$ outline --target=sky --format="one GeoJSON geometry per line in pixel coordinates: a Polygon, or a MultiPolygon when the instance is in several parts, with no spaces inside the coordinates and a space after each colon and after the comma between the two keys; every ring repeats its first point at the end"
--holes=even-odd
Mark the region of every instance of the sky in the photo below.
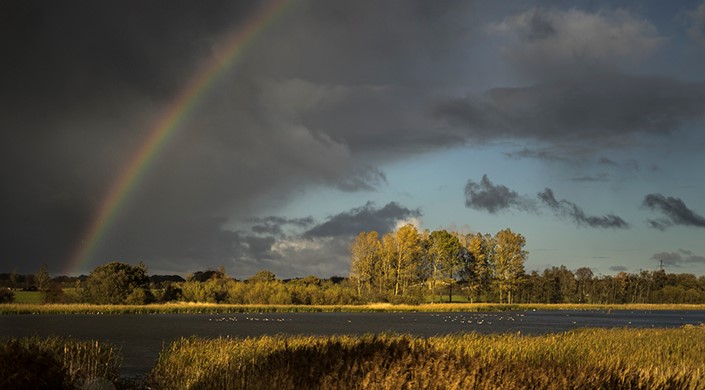
{"type": "Polygon", "coordinates": [[[0,272],[34,273],[44,263],[51,275],[79,275],[110,261],[143,262],[152,274],[181,274],[223,266],[229,275],[243,279],[265,268],[281,277],[348,275],[350,242],[360,231],[388,232],[408,222],[422,229],[493,234],[506,227],[527,237],[527,271],[562,265],[572,269],[589,266],[597,276],[654,269],[705,276],[705,1],[620,1],[296,1],[27,1],[0,1],[0,173],[0,272]]]}

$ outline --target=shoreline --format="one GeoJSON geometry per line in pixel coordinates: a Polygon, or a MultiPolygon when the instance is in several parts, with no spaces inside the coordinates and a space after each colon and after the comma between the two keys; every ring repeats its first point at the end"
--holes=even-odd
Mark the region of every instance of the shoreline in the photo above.
{"type": "Polygon", "coordinates": [[[139,305],[104,305],[80,304],[0,304],[0,315],[83,314],[214,314],[237,313],[286,313],[305,312],[309,313],[322,312],[382,312],[386,313],[401,312],[491,312],[540,310],[545,311],[559,310],[596,311],[628,310],[651,311],[678,310],[691,311],[705,310],[705,304],[541,304],[451,303],[411,305],[403,304],[397,305],[381,303],[361,305],[249,305],[194,303],[175,303],[139,305]]]}

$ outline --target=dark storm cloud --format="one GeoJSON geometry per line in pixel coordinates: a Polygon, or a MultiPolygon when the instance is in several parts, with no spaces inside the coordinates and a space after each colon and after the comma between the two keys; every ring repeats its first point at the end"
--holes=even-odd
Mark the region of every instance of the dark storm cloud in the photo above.
{"type": "MultiPolygon", "coordinates": [[[[382,164],[445,148],[506,139],[535,139],[552,145],[558,157],[571,156],[576,141],[591,145],[626,135],[663,134],[703,114],[702,84],[648,76],[627,76],[610,61],[644,56],[663,41],[650,24],[630,15],[536,10],[500,20],[493,7],[479,2],[406,1],[296,1],[269,22],[200,97],[141,174],[87,267],[111,260],[144,261],[155,269],[189,270],[220,266],[275,267],[278,273],[295,273],[297,265],[308,271],[333,272],[318,262],[335,252],[335,271],[342,267],[343,234],[353,234],[358,228],[388,230],[396,216],[415,217],[419,212],[393,203],[380,209],[369,206],[335,215],[318,226],[268,219],[246,221],[287,202],[311,185],[351,192],[378,190],[387,184],[382,164]],[[488,23],[496,35],[516,37],[505,42],[503,56],[514,69],[531,76],[534,84],[510,88],[490,88],[501,80],[487,81],[485,94],[456,100],[458,89],[484,78],[479,62],[495,71],[495,57],[480,40],[488,23]],[[573,79],[595,61],[610,65],[573,79]],[[595,34],[576,34],[575,25],[594,26],[595,34]],[[296,237],[297,229],[308,230],[307,238],[296,237]]],[[[256,0],[196,2],[184,0],[137,2],[45,2],[29,1],[0,1],[0,175],[3,179],[0,259],[34,272],[42,262],[65,263],[114,183],[201,66],[223,50],[224,40],[265,3],[256,0]]]]}
{"type": "Polygon", "coordinates": [[[626,60],[641,59],[652,53],[669,40],[660,34],[654,25],[640,15],[634,14],[622,8],[612,9],[602,9],[598,12],[590,12],[575,8],[564,10],[556,8],[537,8],[512,15],[489,25],[488,31],[504,39],[502,49],[503,57],[518,70],[526,74],[543,79],[549,79],[571,77],[596,69],[608,69],[617,67],[626,60]]]}
{"type": "Polygon", "coordinates": [[[421,217],[421,211],[417,209],[409,209],[400,205],[395,202],[391,202],[381,208],[376,208],[373,203],[369,202],[367,204],[333,216],[323,223],[310,229],[304,233],[304,237],[320,237],[353,236],[361,232],[374,230],[381,234],[391,231],[398,223],[402,221],[421,217]]]}
{"type": "MultiPolygon", "coordinates": [[[[436,116],[449,124],[464,130],[467,137],[477,140],[518,139],[545,142],[557,151],[575,145],[591,146],[620,145],[628,147],[639,142],[637,135],[668,135],[688,122],[705,117],[705,83],[701,81],[682,81],[667,77],[628,74],[626,65],[647,57],[665,44],[669,40],[660,34],[652,23],[643,17],[623,9],[604,9],[594,13],[575,8],[566,10],[547,8],[528,10],[489,24],[488,32],[500,38],[502,56],[516,72],[524,77],[524,85],[490,89],[481,94],[473,93],[464,97],[441,101],[434,107],[436,116]]],[[[556,154],[534,154],[526,157],[553,159],[556,154]]]]}
{"type": "Polygon", "coordinates": [[[705,82],[686,82],[660,77],[630,75],[619,73],[589,74],[582,78],[540,83],[528,87],[494,88],[481,97],[474,96],[442,102],[436,107],[436,115],[466,129],[468,136],[487,140],[499,138],[526,139],[555,142],[581,141],[599,145],[608,142],[624,142],[629,135],[644,134],[665,135],[679,128],[682,124],[705,116],[705,82]]]}
{"type": "MultiPolygon", "coordinates": [[[[178,269],[229,259],[231,265],[248,258],[239,248],[265,248],[268,242],[231,232],[227,223],[256,215],[273,203],[284,203],[308,185],[325,185],[345,192],[375,190],[387,183],[379,164],[417,153],[457,144],[464,139],[453,130],[438,128],[427,114],[429,86],[454,85],[454,76],[466,71],[448,58],[457,58],[453,47],[473,30],[458,12],[471,4],[408,2],[302,2],[287,8],[263,30],[201,97],[142,175],[88,267],[113,259],[152,262],[178,269]]],[[[33,271],[43,262],[66,262],[113,183],[201,65],[223,50],[224,37],[239,28],[263,3],[258,1],[196,3],[181,0],[125,3],[77,3],[3,2],[0,6],[0,108],[0,169],[5,187],[0,196],[4,210],[0,229],[2,257],[33,271]]],[[[277,221],[263,221],[254,227],[261,235],[287,233],[277,221]]],[[[370,228],[389,229],[388,222],[382,217],[370,228]]]]}
{"type": "Polygon", "coordinates": [[[570,219],[579,226],[585,226],[595,228],[618,228],[622,229],[629,228],[629,224],[617,215],[609,214],[602,216],[592,216],[588,215],[577,205],[564,199],[558,201],[554,196],[553,192],[550,188],[546,188],[543,192],[539,193],[538,197],[541,201],[552,209],[556,215],[570,219]]]}
{"type": "Polygon", "coordinates": [[[646,195],[642,203],[643,206],[655,211],[659,212],[665,216],[665,218],[655,219],[649,219],[648,222],[651,227],[661,230],[665,230],[668,227],[676,225],[698,227],[705,228],[705,218],[687,207],[685,203],[679,198],[671,197],[667,197],[661,194],[656,193],[646,195]]]}
{"type": "Polygon", "coordinates": [[[516,208],[522,210],[532,210],[534,205],[532,201],[503,185],[496,185],[490,181],[485,173],[479,183],[472,180],[468,180],[465,187],[465,206],[472,209],[489,211],[487,212],[494,214],[499,211],[511,208],[516,208]]]}
{"type": "Polygon", "coordinates": [[[688,265],[705,264],[705,256],[697,255],[691,251],[682,249],[680,249],[676,252],[664,252],[656,253],[650,258],[657,262],[666,266],[681,267],[688,265]]]}

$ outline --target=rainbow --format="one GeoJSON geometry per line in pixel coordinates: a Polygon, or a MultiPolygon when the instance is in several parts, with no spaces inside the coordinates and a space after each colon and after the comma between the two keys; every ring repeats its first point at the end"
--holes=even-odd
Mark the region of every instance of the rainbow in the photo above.
{"type": "Polygon", "coordinates": [[[113,182],[94,216],[68,260],[64,273],[68,275],[76,271],[90,260],[93,251],[97,248],[106,232],[112,224],[129,195],[138,184],[151,163],[182,122],[192,111],[222,73],[233,65],[253,42],[259,33],[282,13],[289,0],[272,0],[266,2],[243,24],[231,32],[226,38],[221,50],[204,63],[167,108],[147,133],[149,134],[129,162],[113,182]]]}

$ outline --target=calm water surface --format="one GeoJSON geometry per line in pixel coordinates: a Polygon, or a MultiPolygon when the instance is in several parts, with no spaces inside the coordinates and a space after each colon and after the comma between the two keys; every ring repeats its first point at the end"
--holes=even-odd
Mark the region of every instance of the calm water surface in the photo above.
{"type": "Polygon", "coordinates": [[[214,314],[61,315],[0,315],[0,336],[58,336],[108,341],[120,347],[123,360],[121,375],[136,376],[145,374],[152,368],[163,345],[181,337],[195,336],[213,338],[221,336],[240,337],[281,334],[308,335],[358,334],[388,332],[407,333],[420,336],[429,336],[465,332],[491,333],[520,332],[524,334],[541,334],[566,331],[583,327],[675,327],[687,324],[697,325],[705,323],[705,311],[524,311],[518,312],[468,313],[272,313],[214,314]]]}

